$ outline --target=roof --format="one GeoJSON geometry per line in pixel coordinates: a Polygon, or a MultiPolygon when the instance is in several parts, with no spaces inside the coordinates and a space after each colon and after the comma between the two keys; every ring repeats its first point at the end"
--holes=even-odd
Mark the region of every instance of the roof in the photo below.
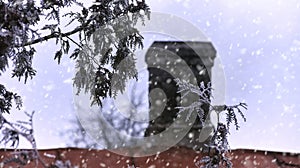
{"type": "MultiPolygon", "coordinates": [[[[131,167],[148,168],[179,167],[199,168],[199,161],[202,156],[202,154],[193,150],[181,147],[173,147],[168,150],[156,155],[144,157],[131,157],[119,155],[107,150],[86,149],[76,148],[59,148],[55,149],[39,150],[40,154],[47,164],[49,165],[57,160],[70,161],[73,166],[77,166],[81,168],[112,167],[110,168],[126,168],[131,167]]],[[[285,168],[300,167],[300,158],[300,154],[264,151],[254,150],[239,149],[235,150],[232,150],[229,156],[234,168],[254,167],[261,168],[285,168]]],[[[0,150],[1,162],[10,157],[12,150],[5,150],[0,150]]],[[[23,168],[30,168],[35,167],[36,162],[31,162],[23,168]]],[[[8,166],[17,167],[13,164],[8,164],[4,167],[10,167],[8,166]]],[[[140,149],[136,148],[132,150],[138,151],[140,149]]],[[[43,167],[39,163],[38,168],[43,167]]],[[[119,149],[123,151],[127,149],[119,149]]]]}

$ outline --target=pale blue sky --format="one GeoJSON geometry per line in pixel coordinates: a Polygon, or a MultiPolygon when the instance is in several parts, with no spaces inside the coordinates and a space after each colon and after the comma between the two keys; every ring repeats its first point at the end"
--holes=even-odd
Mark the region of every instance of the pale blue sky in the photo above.
{"type": "MultiPolygon", "coordinates": [[[[244,100],[250,108],[246,112],[247,122],[241,124],[241,128],[238,132],[231,131],[230,142],[232,148],[249,148],[300,152],[300,147],[297,143],[300,139],[300,124],[299,120],[300,100],[300,78],[299,74],[300,70],[300,23],[300,2],[296,0],[283,1],[279,0],[253,0],[249,1],[231,0],[207,0],[203,1],[193,0],[149,0],[151,10],[176,15],[194,25],[209,38],[217,50],[218,56],[224,68],[226,83],[226,103],[234,104],[244,100]]],[[[34,110],[38,112],[35,117],[35,129],[39,148],[61,147],[65,145],[65,140],[56,133],[70,127],[69,120],[75,117],[73,105],[72,81],[74,66],[67,57],[63,58],[61,66],[52,60],[57,47],[49,43],[39,45],[37,54],[34,59],[34,66],[38,71],[37,76],[26,85],[18,83],[16,79],[10,79],[9,72],[0,78],[9,88],[19,92],[24,100],[25,109],[29,111],[34,110]]],[[[15,111],[15,115],[22,112],[15,111]]]]}

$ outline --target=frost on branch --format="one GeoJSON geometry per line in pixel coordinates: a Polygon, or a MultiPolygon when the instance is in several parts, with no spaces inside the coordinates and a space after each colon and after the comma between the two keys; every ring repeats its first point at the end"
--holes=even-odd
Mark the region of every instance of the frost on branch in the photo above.
{"type": "Polygon", "coordinates": [[[226,111],[226,115],[227,129],[228,127],[228,130],[230,125],[233,121],[234,123],[237,131],[239,128],[237,117],[235,113],[236,110],[240,115],[245,123],[246,121],[246,119],[242,111],[241,112],[241,108],[245,108],[243,109],[247,110],[247,104],[245,103],[240,103],[240,104],[232,106],[225,106],[224,109],[226,111]]]}
{"type": "Polygon", "coordinates": [[[232,122],[238,131],[238,127],[239,129],[238,121],[236,113],[240,114],[240,115],[245,123],[246,119],[241,109],[247,109],[247,103],[240,103],[237,105],[230,106],[224,105],[212,105],[210,101],[211,92],[212,88],[210,82],[207,87],[202,81],[199,87],[191,84],[187,82],[184,82],[178,79],[175,79],[179,88],[178,92],[182,94],[182,97],[184,97],[190,93],[194,93],[198,95],[199,99],[195,102],[191,102],[189,106],[183,107],[177,107],[180,113],[187,112],[189,117],[194,110],[196,110],[200,120],[202,126],[204,122],[204,114],[205,116],[203,109],[200,107],[204,104],[208,104],[210,106],[210,110],[213,110],[218,113],[218,115],[222,112],[224,112],[226,116],[226,125],[218,117],[217,127],[213,135],[210,139],[208,144],[205,144],[208,148],[207,156],[204,156],[199,162],[203,164],[202,168],[218,168],[222,165],[228,168],[232,168],[232,164],[226,154],[228,153],[230,148],[228,141],[228,136],[230,127],[229,127],[232,122]]]}
{"type": "Polygon", "coordinates": [[[123,1],[101,1],[100,5],[96,3],[90,7],[91,14],[85,10],[81,11],[84,13],[70,13],[68,16],[72,17],[76,20],[85,24],[91,24],[91,26],[84,29],[79,32],[79,39],[81,42],[71,55],[71,58],[75,59],[77,71],[74,80],[74,85],[77,89],[77,94],[83,89],[86,93],[90,93],[91,95],[92,104],[97,104],[102,106],[102,99],[109,97],[115,97],[118,91],[123,92],[127,81],[132,78],[136,78],[137,74],[134,52],[137,48],[143,48],[143,37],[135,27],[135,25],[139,19],[143,23],[146,15],[149,19],[150,10],[144,1],[133,1],[130,4],[128,0],[123,1]],[[103,12],[104,6],[111,6],[111,8],[105,8],[107,11],[103,12]],[[144,10],[145,16],[140,13],[144,10]],[[97,12],[102,12],[102,16],[97,12]],[[88,19],[80,15],[85,15],[88,19]]]}
{"type": "Polygon", "coordinates": [[[52,165],[48,166],[41,157],[38,151],[36,141],[34,136],[33,123],[33,118],[34,112],[30,113],[24,112],[28,119],[27,121],[22,121],[12,122],[8,120],[0,113],[0,128],[1,134],[0,144],[4,146],[5,149],[8,144],[10,148],[14,148],[14,151],[10,153],[10,156],[3,159],[0,163],[0,167],[5,167],[13,165],[20,167],[26,166],[32,162],[35,163],[35,166],[41,165],[45,168],[73,168],[69,160],[64,162],[58,159],[52,165]],[[27,141],[31,145],[31,149],[18,149],[19,142],[21,137],[27,141]]]}
{"type": "Polygon", "coordinates": [[[4,86],[0,84],[0,113],[10,113],[10,112],[12,105],[13,101],[12,103],[13,99],[16,105],[16,108],[19,109],[22,107],[22,101],[20,96],[15,93],[8,91],[4,86]]]}
{"type": "Polygon", "coordinates": [[[37,150],[36,141],[34,136],[33,125],[33,118],[34,112],[30,113],[25,112],[26,116],[28,117],[28,121],[22,121],[12,122],[8,121],[0,112],[0,120],[1,122],[0,129],[2,133],[2,138],[0,141],[1,145],[2,143],[6,148],[6,145],[9,145],[15,149],[15,150],[12,154],[11,152],[11,157],[5,159],[1,164],[5,165],[13,162],[19,165],[25,165],[29,163],[31,161],[36,161],[36,164],[39,160],[43,165],[45,165],[41,159],[37,150]],[[21,137],[22,137],[26,139],[31,145],[32,149],[24,150],[19,150],[17,149],[19,144],[20,138],[21,137]]]}
{"type": "Polygon", "coordinates": [[[198,95],[199,97],[199,99],[195,102],[190,102],[192,103],[188,106],[184,107],[177,107],[178,110],[179,108],[179,113],[188,112],[188,114],[186,120],[187,121],[192,114],[193,111],[197,111],[197,115],[199,116],[200,120],[201,123],[199,124],[203,125],[205,118],[206,115],[202,107],[203,104],[209,104],[210,106],[210,99],[212,88],[211,89],[211,85],[209,82],[206,87],[203,81],[202,83],[201,81],[200,86],[196,86],[187,82],[184,82],[178,79],[174,79],[177,84],[180,90],[177,92],[182,94],[182,98],[186,97],[189,93],[193,93],[198,95]]]}

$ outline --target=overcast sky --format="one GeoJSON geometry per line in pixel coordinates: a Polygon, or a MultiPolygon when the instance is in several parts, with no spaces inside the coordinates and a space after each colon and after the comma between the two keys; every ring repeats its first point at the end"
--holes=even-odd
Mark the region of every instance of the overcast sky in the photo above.
{"type": "MultiPolygon", "coordinates": [[[[300,22],[300,2],[296,0],[283,1],[279,0],[253,0],[249,1],[227,0],[207,0],[203,1],[193,0],[148,0],[152,11],[176,15],[203,32],[206,37],[212,42],[218,53],[218,66],[223,65],[225,76],[225,102],[230,105],[243,101],[247,103],[250,108],[246,111],[247,123],[242,123],[240,131],[231,131],[230,144],[232,148],[240,148],[263,149],[281,151],[293,151],[300,152],[300,145],[296,143],[300,140],[300,124],[299,120],[300,100],[300,78],[299,74],[300,70],[300,22]]],[[[58,133],[71,126],[68,121],[76,117],[73,106],[72,79],[74,72],[74,65],[66,56],[59,66],[53,59],[57,47],[49,43],[38,44],[38,51],[34,59],[34,66],[38,72],[36,77],[25,85],[10,77],[9,72],[0,77],[1,81],[9,88],[20,93],[24,100],[24,110],[30,111],[35,110],[37,113],[34,120],[37,140],[39,148],[61,147],[65,146],[65,139],[60,137],[58,133]]],[[[166,35],[157,35],[156,40],[169,38],[166,35]]],[[[22,114],[18,110],[13,113],[22,114]]],[[[213,81],[218,84],[218,79],[213,81]]],[[[150,43],[151,39],[146,39],[150,43]]]]}

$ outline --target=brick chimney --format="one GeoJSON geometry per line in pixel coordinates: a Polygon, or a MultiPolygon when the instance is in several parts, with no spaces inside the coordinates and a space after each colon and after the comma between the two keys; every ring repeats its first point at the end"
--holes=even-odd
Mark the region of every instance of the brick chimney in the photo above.
{"type": "MultiPolygon", "coordinates": [[[[202,81],[207,85],[211,80],[211,71],[216,55],[216,50],[210,42],[171,41],[155,41],[148,50],[145,57],[149,74],[149,105],[150,109],[149,118],[150,120],[149,125],[145,133],[145,136],[156,135],[168,129],[171,125],[174,133],[170,139],[174,139],[180,131],[189,125],[192,126],[178,144],[179,145],[198,150],[203,147],[203,143],[199,143],[199,138],[201,127],[198,116],[194,114],[194,120],[188,123],[184,120],[176,121],[176,118],[185,116],[182,114],[178,115],[178,111],[177,107],[184,104],[188,104],[195,100],[192,98],[182,99],[180,93],[178,93],[178,87],[173,79],[177,78],[184,81],[187,81],[199,86],[202,81]]],[[[202,108],[205,112],[206,117],[208,113],[209,109],[208,105],[203,105],[202,108]]]]}

